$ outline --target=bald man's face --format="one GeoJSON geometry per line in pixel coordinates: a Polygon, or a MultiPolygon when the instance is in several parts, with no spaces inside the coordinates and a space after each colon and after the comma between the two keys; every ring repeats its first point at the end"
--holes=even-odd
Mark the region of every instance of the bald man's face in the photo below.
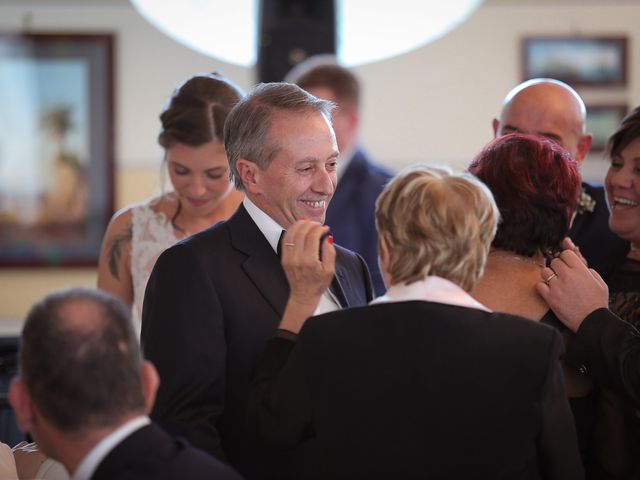
{"type": "Polygon", "coordinates": [[[591,145],[591,136],[582,133],[582,120],[579,108],[570,94],[566,91],[544,85],[531,87],[521,92],[508,103],[503,108],[500,120],[494,120],[494,132],[496,137],[511,133],[522,133],[543,136],[563,146],[581,164],[591,145]]]}

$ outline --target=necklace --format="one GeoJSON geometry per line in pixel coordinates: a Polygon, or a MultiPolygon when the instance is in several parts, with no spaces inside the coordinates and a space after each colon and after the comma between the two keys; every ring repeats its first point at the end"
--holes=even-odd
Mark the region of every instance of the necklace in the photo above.
{"type": "Polygon", "coordinates": [[[535,260],[534,258],[524,257],[514,254],[503,254],[500,252],[494,251],[490,251],[489,256],[506,259],[512,259],[538,266],[540,268],[544,268],[546,265],[535,260]]]}

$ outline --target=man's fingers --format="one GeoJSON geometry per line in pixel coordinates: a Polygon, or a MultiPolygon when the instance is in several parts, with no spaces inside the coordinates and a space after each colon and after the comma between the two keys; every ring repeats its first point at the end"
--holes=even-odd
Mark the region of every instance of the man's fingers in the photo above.
{"type": "Polygon", "coordinates": [[[571,250],[565,250],[561,252],[559,258],[567,265],[572,268],[586,268],[585,264],[581,257],[575,252],[571,250]]]}
{"type": "Polygon", "coordinates": [[[557,276],[556,272],[551,268],[547,267],[545,267],[541,269],[540,274],[542,282],[547,283],[551,279],[556,276],[557,276]]]}
{"type": "MultiPolygon", "coordinates": [[[[567,276],[572,268],[574,268],[578,265],[574,262],[574,266],[570,266],[566,261],[566,256],[562,256],[562,255],[551,260],[550,267],[555,274],[563,278],[567,276]]],[[[565,252],[571,253],[574,257],[578,264],[580,264],[584,269],[584,265],[574,256],[576,255],[566,249],[565,252]]]]}
{"type": "Polygon", "coordinates": [[[569,249],[570,250],[574,251],[578,248],[576,246],[570,237],[565,237],[562,242],[562,246],[563,250],[569,249]]]}
{"type": "Polygon", "coordinates": [[[548,303],[548,299],[550,294],[550,289],[546,282],[542,281],[537,283],[536,284],[536,289],[537,291],[544,300],[548,303]]]}
{"type": "Polygon", "coordinates": [[[283,240],[282,251],[283,262],[293,262],[294,260],[309,259],[318,260],[320,248],[320,239],[323,234],[329,232],[329,227],[314,221],[308,220],[298,220],[288,228],[283,240]]]}
{"type": "Polygon", "coordinates": [[[581,261],[583,263],[588,266],[588,263],[581,253],[579,247],[575,245],[571,238],[567,237],[565,237],[562,242],[563,251],[564,250],[569,250],[575,253],[575,254],[581,261]]]}
{"type": "Polygon", "coordinates": [[[319,261],[320,250],[321,246],[320,243],[322,235],[323,235],[329,231],[329,227],[316,222],[310,222],[309,228],[304,231],[304,238],[300,241],[304,244],[301,253],[307,261],[319,261]]]}
{"type": "Polygon", "coordinates": [[[602,288],[606,289],[608,296],[608,286],[597,271],[593,269],[590,268],[589,271],[594,278],[602,288]]]}
{"type": "Polygon", "coordinates": [[[322,256],[321,260],[325,273],[330,273],[332,277],[335,272],[335,263],[336,251],[333,245],[333,237],[334,236],[330,235],[325,238],[320,246],[322,252],[322,256]]]}

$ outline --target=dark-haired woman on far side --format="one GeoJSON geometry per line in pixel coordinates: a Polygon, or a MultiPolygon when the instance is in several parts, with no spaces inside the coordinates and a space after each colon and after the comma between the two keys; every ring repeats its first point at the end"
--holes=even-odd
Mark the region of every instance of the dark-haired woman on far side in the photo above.
{"type": "MultiPolygon", "coordinates": [[[[610,210],[609,225],[611,230],[623,239],[630,243],[630,249],[625,259],[615,267],[608,279],[610,309],[621,318],[640,329],[640,107],[636,107],[632,112],[627,115],[609,138],[606,147],[606,155],[611,162],[604,181],[607,201],[610,210]]],[[[640,478],[640,406],[621,399],[620,404],[625,416],[624,424],[631,440],[625,457],[632,463],[636,478],[640,478]]]]}
{"type": "MultiPolygon", "coordinates": [[[[559,321],[535,289],[547,260],[560,252],[577,207],[580,178],[577,164],[570,154],[559,145],[545,138],[530,135],[512,134],[493,140],[473,161],[468,169],[487,185],[492,192],[501,215],[501,220],[488,257],[484,274],[472,290],[472,295],[493,310],[522,316],[560,330],[566,346],[570,344],[575,335],[559,321]]],[[[602,409],[604,393],[597,389],[588,375],[563,361],[565,387],[574,418],[582,460],[588,479],[620,478],[616,475],[628,473],[626,462],[613,453],[625,444],[619,412],[611,409],[602,409]]],[[[545,280],[552,282],[552,277],[545,280]]]]}
{"type": "Polygon", "coordinates": [[[98,287],[114,294],[128,305],[135,307],[133,316],[139,333],[143,299],[147,282],[156,260],[163,251],[178,241],[229,217],[242,201],[243,195],[234,188],[229,177],[229,167],[223,144],[223,127],[227,114],[244,93],[232,82],[218,73],[194,75],[177,87],[160,116],[161,128],[158,141],[165,151],[165,160],[173,190],[138,204],[126,207],[115,214],[108,227],[103,241],[98,268],[98,287]]]}
{"type": "Polygon", "coordinates": [[[611,163],[604,181],[610,213],[609,223],[611,230],[630,243],[630,250],[624,262],[616,268],[609,284],[611,308],[622,318],[640,329],[640,107],[636,107],[631,113],[624,118],[621,124],[608,140],[606,152],[611,163]]]}

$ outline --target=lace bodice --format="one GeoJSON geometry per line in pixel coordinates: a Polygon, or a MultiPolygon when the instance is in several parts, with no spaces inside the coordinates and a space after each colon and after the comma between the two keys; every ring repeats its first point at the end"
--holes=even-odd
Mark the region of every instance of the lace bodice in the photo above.
{"type": "Polygon", "coordinates": [[[145,203],[132,207],[132,233],[131,256],[131,272],[134,296],[134,321],[138,334],[140,330],[141,315],[145,290],[147,283],[156,260],[163,251],[184,237],[176,237],[173,227],[164,213],[156,212],[152,209],[150,201],[145,203]]]}

